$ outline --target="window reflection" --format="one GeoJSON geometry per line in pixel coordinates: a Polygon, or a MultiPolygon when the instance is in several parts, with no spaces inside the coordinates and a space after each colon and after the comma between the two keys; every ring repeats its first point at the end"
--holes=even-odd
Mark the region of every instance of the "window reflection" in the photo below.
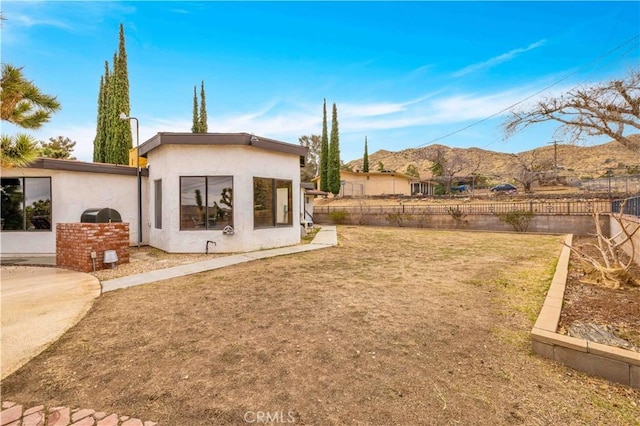
{"type": "Polygon", "coordinates": [[[228,225],[233,226],[233,178],[229,176],[202,176],[198,177],[180,177],[180,226],[181,230],[200,229],[222,229],[228,225]]]}
{"type": "Polygon", "coordinates": [[[292,203],[292,182],[288,180],[279,180],[267,178],[254,177],[254,228],[271,227],[282,225],[289,225],[293,224],[291,207],[292,203]]]}
{"type": "Polygon", "coordinates": [[[28,231],[51,230],[52,226],[51,193],[51,177],[20,177],[18,178],[1,178],[0,185],[1,209],[0,228],[4,231],[28,231]]]}

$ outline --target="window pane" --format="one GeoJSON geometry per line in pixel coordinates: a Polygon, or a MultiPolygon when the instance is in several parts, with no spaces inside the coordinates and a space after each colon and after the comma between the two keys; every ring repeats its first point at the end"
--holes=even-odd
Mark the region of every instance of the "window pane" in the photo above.
{"type": "Polygon", "coordinates": [[[280,225],[285,224],[292,224],[292,213],[291,209],[292,197],[292,181],[276,180],[276,223],[280,225]]]}
{"type": "Polygon", "coordinates": [[[270,227],[274,226],[273,207],[273,186],[272,179],[260,178],[254,178],[254,228],[265,227],[270,227]]]}
{"type": "Polygon", "coordinates": [[[233,226],[233,178],[229,176],[212,177],[207,177],[207,225],[208,229],[222,229],[228,225],[233,226]]]}
{"type": "Polygon", "coordinates": [[[26,230],[51,230],[51,193],[50,178],[45,178],[25,178],[25,192],[26,230]]]}
{"type": "Polygon", "coordinates": [[[180,229],[205,229],[205,213],[206,181],[205,177],[180,177],[180,229]]]}
{"type": "Polygon", "coordinates": [[[1,224],[0,228],[3,230],[24,230],[24,214],[23,210],[24,194],[24,189],[22,183],[22,178],[0,178],[1,207],[1,224]]]}
{"type": "Polygon", "coordinates": [[[154,223],[156,229],[162,229],[162,180],[155,180],[154,183],[155,194],[154,197],[154,203],[155,209],[154,213],[155,221],[154,219],[155,225],[154,223]]]}

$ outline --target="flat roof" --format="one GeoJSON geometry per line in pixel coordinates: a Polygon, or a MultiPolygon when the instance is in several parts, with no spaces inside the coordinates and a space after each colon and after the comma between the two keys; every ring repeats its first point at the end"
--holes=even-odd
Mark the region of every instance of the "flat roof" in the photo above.
{"type": "Polygon", "coordinates": [[[162,145],[174,144],[175,145],[236,145],[253,146],[257,148],[299,156],[305,160],[308,149],[305,147],[259,136],[246,133],[182,133],[160,132],[140,145],[140,155],[144,157],[148,153],[162,145]]]}
{"type": "MultiPolygon", "coordinates": [[[[136,167],[132,167],[127,165],[119,165],[103,163],[93,163],[75,160],[58,159],[50,158],[39,158],[24,168],[47,169],[56,170],[96,173],[115,174],[136,176],[137,172],[136,167]]],[[[148,170],[141,168],[141,175],[148,176],[148,170]]],[[[12,169],[4,169],[8,170],[12,169]]]]}

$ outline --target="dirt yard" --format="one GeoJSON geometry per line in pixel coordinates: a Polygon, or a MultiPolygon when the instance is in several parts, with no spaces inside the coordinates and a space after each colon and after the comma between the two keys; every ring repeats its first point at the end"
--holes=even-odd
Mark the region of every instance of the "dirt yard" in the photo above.
{"type": "Polygon", "coordinates": [[[171,425],[247,424],[260,413],[297,424],[404,424],[432,424],[621,425],[640,424],[640,392],[583,374],[531,354],[529,333],[551,279],[561,246],[561,237],[552,236],[454,232],[404,228],[344,227],[339,227],[339,247],[285,257],[267,259],[182,278],[108,293],[98,299],[88,316],[41,355],[2,382],[2,399],[29,405],[72,405],[122,413],[171,425]]]}

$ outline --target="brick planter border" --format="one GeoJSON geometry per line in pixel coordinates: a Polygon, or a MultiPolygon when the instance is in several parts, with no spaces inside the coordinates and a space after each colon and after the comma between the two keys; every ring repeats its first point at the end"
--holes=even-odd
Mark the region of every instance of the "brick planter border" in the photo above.
{"type": "MultiPolygon", "coordinates": [[[[533,352],[541,356],[552,359],[574,369],[632,387],[640,389],[640,353],[568,336],[556,332],[562,308],[567,279],[570,254],[570,250],[567,246],[563,246],[552,282],[539,315],[531,332],[533,352]]],[[[571,245],[573,236],[568,234],[565,238],[566,244],[571,245]]]]}

